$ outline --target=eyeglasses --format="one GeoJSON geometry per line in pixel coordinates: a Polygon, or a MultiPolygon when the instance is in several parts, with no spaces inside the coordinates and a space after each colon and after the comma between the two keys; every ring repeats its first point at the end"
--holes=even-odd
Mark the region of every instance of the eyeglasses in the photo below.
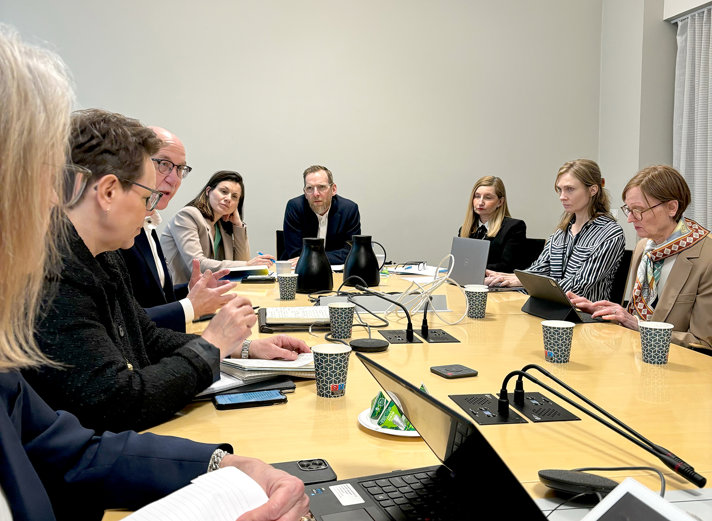
{"type": "Polygon", "coordinates": [[[130,181],[130,184],[138,186],[149,191],[150,195],[145,198],[146,203],[145,203],[147,211],[153,211],[163,195],[163,193],[157,190],[152,189],[148,187],[137,182],[130,181]]]}
{"type": "Polygon", "coordinates": [[[304,189],[305,193],[310,194],[314,193],[315,192],[323,193],[327,191],[332,185],[330,184],[328,185],[318,185],[314,186],[308,185],[304,187],[304,189]]]}
{"type": "Polygon", "coordinates": [[[170,175],[174,168],[177,170],[177,175],[180,179],[184,179],[192,170],[191,166],[185,165],[177,165],[169,160],[156,158],[150,158],[155,164],[157,171],[163,175],[167,176],[170,175]]]}
{"type": "Polygon", "coordinates": [[[635,219],[639,221],[642,220],[642,214],[665,203],[661,202],[655,205],[654,205],[642,210],[631,209],[626,205],[621,206],[620,208],[627,218],[631,213],[635,219]]]}
{"type": "Polygon", "coordinates": [[[61,203],[65,208],[69,208],[73,206],[78,202],[82,195],[86,186],[88,180],[92,174],[90,170],[81,166],[73,164],[68,164],[64,166],[63,175],[63,193],[61,203]]]}

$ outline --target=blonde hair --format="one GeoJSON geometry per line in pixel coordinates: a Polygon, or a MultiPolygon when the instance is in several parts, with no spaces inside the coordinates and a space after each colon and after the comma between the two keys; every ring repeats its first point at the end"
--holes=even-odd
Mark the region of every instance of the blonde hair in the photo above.
{"type": "Polygon", "coordinates": [[[494,210],[492,217],[489,219],[489,223],[487,237],[494,237],[499,233],[504,217],[511,217],[508,207],[505,188],[503,182],[499,177],[493,176],[485,176],[476,181],[469,197],[465,219],[461,228],[460,236],[465,238],[470,237],[479,225],[479,218],[474,209],[473,202],[477,189],[483,186],[490,186],[494,187],[495,194],[499,199],[503,199],[503,204],[494,210]]]}
{"type": "MultiPolygon", "coordinates": [[[[560,177],[566,174],[570,174],[581,182],[587,188],[591,186],[597,186],[598,190],[590,199],[588,208],[589,212],[589,219],[594,219],[600,216],[605,216],[613,220],[610,210],[610,203],[607,191],[604,187],[604,183],[599,166],[595,161],[587,159],[577,159],[563,164],[558,171],[554,184],[555,191],[559,192],[556,185],[560,177]]],[[[566,211],[557,227],[560,230],[565,231],[574,215],[566,211]]]]}
{"type": "Polygon", "coordinates": [[[63,168],[66,153],[73,93],[67,68],[58,56],[51,52],[22,42],[15,30],[0,23],[0,98],[3,102],[0,115],[0,245],[0,371],[31,366],[48,362],[35,343],[33,331],[47,268],[60,263],[54,238],[48,231],[59,213],[50,209],[63,192],[63,168]]]}

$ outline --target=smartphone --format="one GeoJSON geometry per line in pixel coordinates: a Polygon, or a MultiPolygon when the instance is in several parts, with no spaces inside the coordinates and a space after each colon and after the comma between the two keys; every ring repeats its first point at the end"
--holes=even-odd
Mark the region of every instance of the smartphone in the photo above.
{"type": "Polygon", "coordinates": [[[242,283],[272,283],[276,282],[276,277],[269,275],[248,275],[242,279],[242,283]]]}
{"type": "Polygon", "coordinates": [[[338,478],[334,471],[324,459],[310,459],[308,460],[303,460],[275,463],[272,466],[288,473],[302,480],[305,485],[310,485],[334,481],[338,478]]]}
{"type": "Polygon", "coordinates": [[[278,390],[269,390],[265,391],[258,391],[252,392],[217,395],[213,397],[214,406],[218,409],[229,409],[255,407],[287,402],[287,397],[278,390]]]}
{"type": "Polygon", "coordinates": [[[478,371],[459,364],[450,364],[452,365],[433,366],[430,368],[431,372],[444,378],[451,379],[458,378],[473,377],[478,375],[478,371]]]}

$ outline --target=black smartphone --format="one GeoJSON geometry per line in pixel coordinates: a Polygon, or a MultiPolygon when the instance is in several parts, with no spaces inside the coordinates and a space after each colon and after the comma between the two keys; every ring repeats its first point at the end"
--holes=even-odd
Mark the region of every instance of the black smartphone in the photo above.
{"type": "Polygon", "coordinates": [[[287,397],[278,390],[269,390],[265,391],[258,391],[252,392],[217,395],[213,397],[213,403],[217,409],[228,409],[254,407],[287,402],[287,397]]]}
{"type": "Polygon", "coordinates": [[[459,364],[450,364],[452,365],[433,366],[430,368],[431,372],[444,378],[451,379],[458,378],[473,377],[478,375],[478,371],[459,364]]]}
{"type": "Polygon", "coordinates": [[[272,466],[288,473],[302,480],[305,485],[310,485],[334,481],[338,478],[334,471],[324,459],[310,459],[308,460],[303,460],[275,463],[272,466]]]}
{"type": "Polygon", "coordinates": [[[276,282],[276,277],[269,275],[248,275],[242,279],[242,283],[272,283],[276,282]]]}

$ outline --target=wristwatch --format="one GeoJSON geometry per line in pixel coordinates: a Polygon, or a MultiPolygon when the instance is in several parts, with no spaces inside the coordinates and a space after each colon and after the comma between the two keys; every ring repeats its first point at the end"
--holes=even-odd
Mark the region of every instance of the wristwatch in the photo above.
{"type": "Polygon", "coordinates": [[[249,358],[249,349],[251,342],[252,341],[248,339],[243,342],[241,353],[241,359],[245,359],[249,358]]]}

